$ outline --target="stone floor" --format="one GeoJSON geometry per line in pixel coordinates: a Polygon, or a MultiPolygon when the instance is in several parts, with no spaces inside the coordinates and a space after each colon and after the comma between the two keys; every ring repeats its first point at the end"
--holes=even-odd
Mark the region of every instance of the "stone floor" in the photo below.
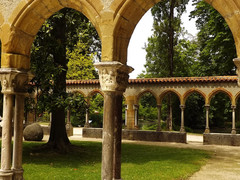
{"type": "MultiPolygon", "coordinates": [[[[162,146],[166,146],[180,148],[189,148],[207,150],[213,152],[213,157],[208,161],[206,165],[202,167],[200,171],[196,172],[193,176],[188,179],[191,180],[240,180],[240,147],[229,146],[209,145],[202,145],[203,139],[202,135],[191,135],[191,134],[187,136],[188,144],[176,143],[153,142],[133,141],[127,140],[123,140],[124,143],[142,144],[151,145],[162,146]]],[[[88,141],[96,141],[101,142],[101,139],[89,138],[82,138],[81,128],[74,128],[74,135],[70,137],[71,140],[88,141]]],[[[48,140],[48,136],[44,136],[44,140],[48,140]]]]}

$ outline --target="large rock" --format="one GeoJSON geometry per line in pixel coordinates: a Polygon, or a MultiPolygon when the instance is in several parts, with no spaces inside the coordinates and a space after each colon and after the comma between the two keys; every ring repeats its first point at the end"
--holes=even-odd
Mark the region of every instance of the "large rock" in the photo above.
{"type": "Polygon", "coordinates": [[[44,135],[42,127],[38,124],[37,123],[33,123],[33,124],[26,126],[26,127],[23,132],[24,139],[27,141],[41,141],[43,138],[43,133],[44,135]]]}

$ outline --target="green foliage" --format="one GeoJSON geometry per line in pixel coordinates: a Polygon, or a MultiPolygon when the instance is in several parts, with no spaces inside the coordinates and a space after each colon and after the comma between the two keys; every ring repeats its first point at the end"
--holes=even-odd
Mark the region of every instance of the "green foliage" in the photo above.
{"type": "Polygon", "coordinates": [[[194,0],[195,10],[191,12],[191,18],[197,18],[196,23],[198,29],[200,30],[197,36],[198,37],[199,51],[200,52],[198,60],[199,61],[197,73],[198,76],[202,76],[225,75],[231,75],[235,74],[234,65],[232,59],[237,57],[235,45],[233,37],[231,31],[223,17],[210,5],[203,1],[198,0],[194,0]]]}
{"type": "Polygon", "coordinates": [[[98,93],[97,93],[93,95],[90,102],[90,120],[92,120],[91,127],[96,127],[101,128],[103,125],[103,106],[104,100],[102,95],[98,93]]]}

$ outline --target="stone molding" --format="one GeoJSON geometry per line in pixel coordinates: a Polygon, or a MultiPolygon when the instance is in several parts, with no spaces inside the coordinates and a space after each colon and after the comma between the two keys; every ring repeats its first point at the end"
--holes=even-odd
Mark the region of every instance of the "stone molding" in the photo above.
{"type": "Polygon", "coordinates": [[[238,77],[238,86],[240,86],[240,58],[234,58],[233,61],[236,67],[236,73],[238,77]]]}
{"type": "Polygon", "coordinates": [[[133,68],[129,66],[123,64],[119,62],[113,61],[111,62],[107,62],[95,63],[94,65],[99,71],[99,78],[101,86],[102,91],[111,91],[109,92],[115,91],[124,92],[127,87],[128,83],[129,75],[133,70],[133,68]]]}
{"type": "Polygon", "coordinates": [[[26,93],[27,91],[26,87],[27,87],[29,81],[33,78],[33,74],[29,71],[23,71],[11,68],[0,68],[0,79],[2,87],[2,93],[5,94],[11,94],[26,93]]]}

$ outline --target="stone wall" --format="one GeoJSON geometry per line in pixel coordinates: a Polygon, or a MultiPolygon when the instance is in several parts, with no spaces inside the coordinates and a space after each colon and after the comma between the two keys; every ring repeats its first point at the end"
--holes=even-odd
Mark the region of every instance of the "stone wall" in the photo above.
{"type": "MultiPolygon", "coordinates": [[[[170,142],[184,143],[188,142],[186,140],[186,133],[172,132],[161,132],[149,131],[131,130],[123,130],[122,133],[122,139],[129,140],[148,141],[170,142]]],[[[84,128],[82,134],[83,137],[88,138],[102,138],[102,129],[100,128],[84,128]]]]}
{"type": "Polygon", "coordinates": [[[206,145],[221,145],[236,146],[240,146],[240,134],[233,134],[217,133],[210,133],[208,134],[204,134],[203,137],[203,144],[206,145]]]}

